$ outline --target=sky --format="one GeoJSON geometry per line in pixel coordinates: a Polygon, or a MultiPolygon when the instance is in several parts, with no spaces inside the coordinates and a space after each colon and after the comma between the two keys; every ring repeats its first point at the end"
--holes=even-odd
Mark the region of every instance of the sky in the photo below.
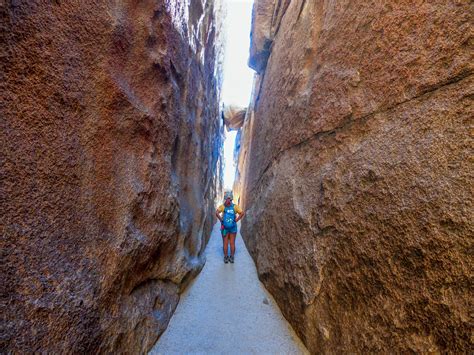
{"type": "MultiPolygon", "coordinates": [[[[226,32],[226,44],[224,64],[224,76],[222,92],[222,100],[225,105],[231,104],[243,107],[247,107],[249,103],[252,87],[254,71],[248,67],[247,63],[249,54],[251,17],[253,0],[226,0],[227,16],[225,20],[226,32]]],[[[235,173],[235,167],[233,163],[233,152],[235,141],[236,131],[226,132],[226,138],[224,144],[224,189],[232,189],[235,173]]]]}

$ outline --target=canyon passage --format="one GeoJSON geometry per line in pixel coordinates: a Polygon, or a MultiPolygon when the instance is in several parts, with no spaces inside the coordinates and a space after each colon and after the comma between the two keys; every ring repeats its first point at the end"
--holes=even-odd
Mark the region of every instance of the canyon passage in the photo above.
{"type": "Polygon", "coordinates": [[[144,353],[201,352],[272,352],[326,354],[351,353],[473,353],[472,286],[473,264],[473,62],[472,40],[473,4],[469,1],[411,1],[255,0],[253,7],[249,64],[256,72],[249,106],[227,121],[238,131],[235,152],[237,170],[233,189],[236,202],[245,209],[235,265],[223,264],[219,254],[220,237],[214,214],[223,194],[224,110],[221,97],[226,2],[217,0],[11,1],[0,3],[1,79],[1,298],[2,327],[0,343],[1,353],[144,353]],[[244,309],[206,329],[203,325],[223,303],[208,300],[227,295],[244,309]],[[237,323],[248,324],[250,315],[259,318],[238,336],[227,330],[237,323]],[[202,337],[223,322],[227,331],[202,337]],[[181,340],[180,332],[186,330],[190,339],[181,340]],[[227,289],[216,286],[220,279],[227,283],[227,289]],[[220,348],[227,335],[232,341],[220,348]]]}
{"type": "Polygon", "coordinates": [[[259,281],[253,261],[247,251],[240,235],[237,236],[236,245],[235,264],[222,264],[222,243],[220,234],[220,223],[216,223],[206,250],[206,265],[190,286],[182,295],[178,306],[166,330],[150,353],[155,354],[204,353],[237,354],[308,354],[306,349],[282,315],[272,297],[259,281]]]}

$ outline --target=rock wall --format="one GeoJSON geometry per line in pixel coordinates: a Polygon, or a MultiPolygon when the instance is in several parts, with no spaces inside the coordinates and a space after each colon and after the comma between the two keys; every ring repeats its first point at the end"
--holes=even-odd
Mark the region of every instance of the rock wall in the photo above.
{"type": "Polygon", "coordinates": [[[473,166],[472,162],[473,68],[471,28],[473,9],[469,1],[291,1],[257,0],[254,7],[250,63],[258,72],[249,113],[243,127],[237,186],[247,213],[241,230],[256,264],[260,278],[275,298],[286,316],[312,353],[447,353],[467,353],[472,351],[472,291],[470,279],[473,273],[473,166]]]}
{"type": "Polygon", "coordinates": [[[222,130],[219,110],[221,41],[220,2],[216,1],[70,1],[7,1],[0,4],[1,31],[2,203],[2,337],[1,352],[29,353],[34,352],[62,353],[111,352],[144,353],[150,348],[167,325],[179,299],[179,292],[204,264],[202,253],[209,237],[213,217],[215,192],[220,189],[222,130]]]}

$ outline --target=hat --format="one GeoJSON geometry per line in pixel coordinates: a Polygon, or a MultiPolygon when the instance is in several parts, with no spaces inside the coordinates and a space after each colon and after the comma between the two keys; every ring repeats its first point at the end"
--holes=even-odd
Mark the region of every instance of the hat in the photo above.
{"type": "Polygon", "coordinates": [[[233,199],[233,195],[232,191],[226,191],[224,194],[224,200],[226,200],[228,198],[233,199]]]}

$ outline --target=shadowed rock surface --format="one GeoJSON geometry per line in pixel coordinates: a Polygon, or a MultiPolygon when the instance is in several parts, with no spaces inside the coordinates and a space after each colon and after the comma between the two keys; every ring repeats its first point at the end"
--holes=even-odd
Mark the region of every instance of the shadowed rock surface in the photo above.
{"type": "Polygon", "coordinates": [[[146,352],[165,328],[178,301],[180,289],[202,268],[204,250],[212,225],[216,190],[220,189],[221,169],[220,156],[222,131],[218,103],[220,92],[220,24],[217,18],[220,7],[219,1],[160,1],[37,1],[8,1],[0,4],[2,56],[1,60],[2,190],[2,337],[1,352],[29,353],[146,352]]]}
{"type": "Polygon", "coordinates": [[[236,189],[247,212],[242,231],[248,248],[256,263],[260,278],[273,295],[285,315],[312,353],[433,352],[467,353],[472,351],[472,290],[470,280],[473,270],[473,215],[472,160],[473,74],[470,29],[473,10],[470,2],[354,1],[284,1],[256,0],[250,64],[259,72],[248,114],[242,130],[236,189]]]}

